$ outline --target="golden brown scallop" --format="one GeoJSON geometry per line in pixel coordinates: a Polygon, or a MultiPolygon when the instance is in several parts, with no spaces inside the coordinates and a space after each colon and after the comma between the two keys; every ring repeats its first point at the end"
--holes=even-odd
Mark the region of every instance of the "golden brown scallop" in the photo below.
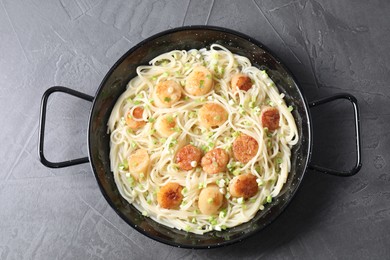
{"type": "Polygon", "coordinates": [[[163,137],[168,137],[174,133],[175,133],[175,127],[177,126],[176,119],[170,114],[165,114],[167,115],[162,115],[158,117],[155,123],[154,127],[158,134],[162,136],[163,137]]]}
{"type": "Polygon", "coordinates": [[[279,128],[279,123],[280,117],[279,110],[276,108],[267,106],[262,109],[261,114],[260,116],[262,125],[264,128],[268,128],[268,130],[273,131],[279,128]]]}
{"type": "Polygon", "coordinates": [[[157,195],[157,201],[161,208],[172,209],[179,207],[183,199],[182,191],[183,187],[177,183],[171,182],[169,182],[160,189],[157,195]]]}
{"type": "Polygon", "coordinates": [[[253,84],[251,79],[246,75],[241,73],[237,74],[235,74],[232,78],[231,83],[231,87],[233,91],[233,92],[237,90],[238,89],[245,91],[247,91],[251,88],[253,84]]]}
{"type": "Polygon", "coordinates": [[[176,81],[170,80],[165,80],[167,81],[162,81],[157,84],[153,93],[154,104],[158,107],[164,108],[168,108],[173,106],[176,102],[180,100],[182,92],[182,89],[180,85],[176,81]]]}
{"type": "Polygon", "coordinates": [[[133,130],[136,130],[144,126],[147,123],[143,120],[142,120],[144,109],[141,107],[135,107],[131,115],[130,111],[127,113],[126,118],[126,122],[127,126],[133,130]]]}
{"type": "Polygon", "coordinates": [[[213,127],[217,127],[221,125],[227,121],[228,115],[227,111],[220,105],[216,103],[205,103],[199,110],[198,115],[199,123],[203,126],[209,128],[213,127]]]}
{"type": "Polygon", "coordinates": [[[229,184],[229,188],[230,194],[234,197],[239,198],[237,197],[242,197],[245,199],[249,198],[255,195],[258,191],[258,185],[256,181],[256,176],[255,176],[251,174],[245,174],[234,177],[229,184]]]}
{"type": "Polygon", "coordinates": [[[229,157],[228,153],[224,150],[220,148],[216,148],[216,149],[211,150],[204,155],[201,161],[201,165],[203,169],[206,173],[213,174],[214,174],[226,171],[226,167],[229,161],[229,157]]]}
{"type": "Polygon", "coordinates": [[[198,166],[202,156],[202,153],[200,149],[194,146],[189,144],[181,148],[176,155],[176,162],[181,170],[187,170],[185,171],[191,170],[197,166],[198,166]]]}
{"type": "Polygon", "coordinates": [[[257,154],[259,147],[258,143],[253,137],[243,134],[239,136],[238,136],[233,143],[232,149],[233,151],[234,158],[239,161],[243,163],[247,163],[248,162],[257,154]]]}
{"type": "Polygon", "coordinates": [[[212,74],[206,67],[202,66],[198,66],[193,69],[193,70],[188,76],[185,83],[185,88],[184,86],[185,91],[191,95],[196,96],[201,96],[206,94],[211,91],[211,90],[213,86],[213,81],[212,74]]]}

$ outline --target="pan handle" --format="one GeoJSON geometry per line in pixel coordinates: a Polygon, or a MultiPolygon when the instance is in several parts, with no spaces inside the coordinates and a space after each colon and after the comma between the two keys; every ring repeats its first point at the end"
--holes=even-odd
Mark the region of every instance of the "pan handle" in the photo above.
{"type": "Polygon", "coordinates": [[[360,129],[360,119],[358,103],[356,98],[350,94],[346,93],[340,93],[329,97],[314,101],[309,103],[309,107],[311,108],[327,103],[340,99],[346,99],[350,101],[352,105],[354,110],[355,132],[356,154],[356,164],[351,170],[347,171],[342,171],[331,169],[313,164],[309,164],[309,168],[317,171],[329,174],[343,177],[347,177],[355,175],[361,168],[362,165],[361,160],[361,152],[360,129]]]}
{"type": "Polygon", "coordinates": [[[88,157],[86,157],[59,162],[52,162],[46,159],[44,153],[44,138],[45,128],[46,116],[47,102],[50,95],[55,92],[61,92],[83,99],[92,102],[94,97],[88,95],[74,90],[72,89],[60,86],[55,86],[46,90],[42,97],[41,104],[40,113],[39,130],[40,128],[39,135],[39,155],[41,163],[46,166],[52,168],[60,168],[85,163],[89,161],[88,157]]]}

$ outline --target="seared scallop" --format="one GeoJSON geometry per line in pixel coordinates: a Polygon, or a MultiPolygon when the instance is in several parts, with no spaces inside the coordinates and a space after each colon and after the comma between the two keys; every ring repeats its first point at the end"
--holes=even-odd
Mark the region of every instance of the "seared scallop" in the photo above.
{"type": "Polygon", "coordinates": [[[185,91],[191,95],[196,96],[201,96],[206,94],[212,90],[213,84],[212,74],[206,67],[202,66],[198,66],[193,69],[193,70],[188,76],[185,83],[185,88],[184,86],[185,91]]]}
{"type": "Polygon", "coordinates": [[[268,130],[273,131],[279,128],[279,124],[280,116],[279,111],[277,108],[271,107],[264,107],[261,112],[261,114],[260,116],[262,125],[264,128],[268,128],[268,130]]]}
{"type": "Polygon", "coordinates": [[[137,107],[133,109],[132,113],[129,111],[126,116],[126,122],[127,126],[133,130],[136,130],[144,126],[147,123],[143,120],[142,120],[144,109],[141,107],[137,107]]]}
{"type": "Polygon", "coordinates": [[[220,192],[218,186],[214,185],[208,185],[206,188],[202,189],[199,195],[198,205],[199,209],[203,214],[210,215],[216,214],[222,205],[223,203],[223,196],[220,192]]]}
{"type": "Polygon", "coordinates": [[[213,127],[217,127],[221,125],[227,121],[228,115],[227,111],[220,105],[216,103],[207,103],[202,106],[199,110],[198,115],[199,123],[203,126],[209,128],[213,127]]]}
{"type": "Polygon", "coordinates": [[[162,136],[163,137],[168,137],[174,133],[175,133],[175,128],[177,127],[176,118],[173,117],[173,115],[169,114],[165,115],[162,115],[158,117],[155,123],[154,127],[158,134],[162,136]]]}
{"type": "Polygon", "coordinates": [[[148,152],[144,149],[138,149],[132,154],[128,157],[128,165],[130,174],[136,179],[138,180],[142,174],[146,176],[147,172],[150,162],[150,158],[148,152]]]}
{"type": "Polygon", "coordinates": [[[241,134],[243,135],[238,136],[233,143],[232,149],[233,151],[234,158],[239,161],[243,163],[247,163],[248,162],[257,154],[259,147],[258,142],[252,137],[247,135],[241,134]]]}
{"type": "Polygon", "coordinates": [[[257,194],[258,190],[258,185],[256,181],[256,177],[252,174],[245,174],[234,177],[230,182],[229,185],[229,189],[230,193],[232,196],[237,198],[242,197],[245,199],[252,197],[257,194]]]}
{"type": "Polygon", "coordinates": [[[172,209],[179,207],[183,199],[182,191],[183,187],[177,183],[173,182],[169,182],[160,189],[157,195],[157,201],[161,208],[172,209]]]}
{"type": "Polygon", "coordinates": [[[232,78],[231,83],[231,87],[233,91],[233,92],[237,90],[238,89],[245,91],[247,91],[251,88],[253,84],[251,79],[246,75],[241,73],[237,74],[235,74],[232,78]]]}
{"type": "Polygon", "coordinates": [[[206,173],[213,174],[214,174],[226,171],[226,167],[228,163],[229,159],[229,157],[228,153],[224,150],[220,148],[216,148],[216,149],[211,150],[204,155],[201,161],[201,165],[203,169],[206,173]]]}
{"type": "Polygon", "coordinates": [[[162,81],[157,84],[153,93],[154,103],[157,107],[166,108],[172,107],[176,102],[180,100],[182,92],[182,89],[180,85],[176,81],[170,80],[165,80],[167,81],[162,81]]]}
{"type": "Polygon", "coordinates": [[[199,163],[201,159],[202,153],[200,149],[194,146],[189,144],[181,148],[176,155],[176,162],[181,170],[187,170],[185,171],[191,170],[199,165],[199,163]]]}

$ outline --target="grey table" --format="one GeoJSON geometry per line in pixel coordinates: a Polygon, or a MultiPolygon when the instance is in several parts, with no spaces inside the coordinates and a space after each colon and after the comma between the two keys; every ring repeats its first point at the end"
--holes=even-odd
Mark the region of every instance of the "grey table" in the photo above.
{"type": "MultiPolygon", "coordinates": [[[[279,1],[227,1],[217,0],[155,1],[61,0],[53,1],[31,0],[0,0],[0,114],[1,118],[0,139],[0,259],[188,259],[197,258],[252,259],[256,258],[275,259],[390,259],[390,88],[390,2],[385,0],[363,1],[313,0],[279,1]],[[298,193],[288,208],[270,227],[238,244],[213,250],[192,250],[170,247],[147,238],[131,228],[117,216],[102,196],[88,164],[54,170],[42,166],[37,156],[38,124],[40,101],[43,92],[52,85],[62,85],[93,95],[106,72],[122,54],[141,40],[166,29],[191,24],[207,24],[227,27],[252,36],[265,44],[283,60],[298,78],[308,99],[312,100],[341,92],[349,92],[356,96],[361,108],[363,166],[359,174],[350,178],[341,178],[308,171],[298,193]]],[[[313,161],[335,168],[348,169],[355,162],[352,109],[347,102],[337,102],[312,110],[315,137],[313,161]]],[[[46,145],[47,157],[54,161],[87,155],[86,133],[90,103],[61,94],[56,94],[49,100],[46,145]]]]}

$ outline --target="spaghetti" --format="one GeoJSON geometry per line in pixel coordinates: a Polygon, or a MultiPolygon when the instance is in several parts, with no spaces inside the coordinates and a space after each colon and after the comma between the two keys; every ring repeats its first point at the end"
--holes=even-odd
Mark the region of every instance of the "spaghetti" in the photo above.
{"type": "Polygon", "coordinates": [[[292,107],[288,107],[284,100],[284,94],[280,93],[266,72],[252,66],[248,58],[234,54],[221,45],[213,44],[210,49],[176,50],[162,54],[150,61],[150,65],[137,67],[137,76],[130,81],[125,92],[120,96],[113,109],[108,122],[108,129],[110,133],[110,163],[120,195],[145,215],[164,225],[197,234],[234,227],[251,219],[278,195],[287,179],[290,169],[291,147],[298,142],[298,132],[292,113],[292,107]]]}

